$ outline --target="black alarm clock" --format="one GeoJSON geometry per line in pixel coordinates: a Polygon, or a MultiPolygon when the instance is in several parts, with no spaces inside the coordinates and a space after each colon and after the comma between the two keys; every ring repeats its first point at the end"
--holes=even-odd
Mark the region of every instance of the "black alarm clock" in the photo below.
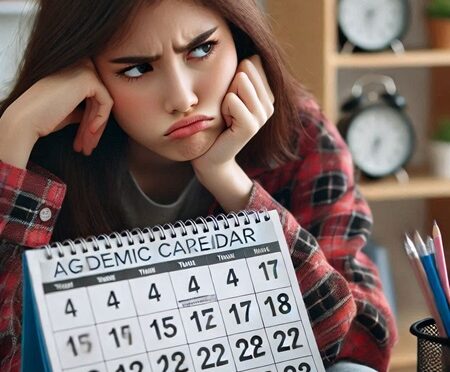
{"type": "Polygon", "coordinates": [[[359,49],[366,51],[378,51],[391,47],[396,40],[400,40],[405,33],[408,27],[410,15],[410,6],[408,0],[339,0],[337,12],[337,20],[341,36],[359,49]]]}
{"type": "Polygon", "coordinates": [[[415,144],[415,136],[411,121],[404,111],[406,104],[405,99],[397,93],[397,89],[392,78],[382,75],[366,75],[355,82],[352,88],[352,96],[340,107],[344,115],[338,124],[338,128],[347,143],[355,165],[366,176],[372,178],[378,178],[394,174],[405,166],[412,154],[415,144]],[[380,85],[384,88],[382,92],[373,89],[368,91],[368,86],[380,85]]]}

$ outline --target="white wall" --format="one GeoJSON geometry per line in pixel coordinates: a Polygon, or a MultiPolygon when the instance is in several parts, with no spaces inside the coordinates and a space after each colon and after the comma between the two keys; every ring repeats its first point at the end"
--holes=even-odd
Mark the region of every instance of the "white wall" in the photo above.
{"type": "Polygon", "coordinates": [[[23,1],[0,1],[0,97],[4,96],[13,79],[19,65],[29,32],[31,19],[30,18],[33,8],[31,4],[23,1]]]}

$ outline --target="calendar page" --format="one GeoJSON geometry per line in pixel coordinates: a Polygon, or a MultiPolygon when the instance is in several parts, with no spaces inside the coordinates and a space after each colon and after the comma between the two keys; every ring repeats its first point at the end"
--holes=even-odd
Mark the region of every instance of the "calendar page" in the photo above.
{"type": "Polygon", "coordinates": [[[139,230],[139,234],[127,232],[110,239],[106,236],[54,245],[38,250],[30,250],[25,253],[25,279],[30,281],[35,311],[27,307],[23,311],[33,311],[44,344],[42,350],[51,371],[94,372],[163,372],[218,371],[311,372],[324,370],[296,278],[278,215],[275,211],[243,214],[221,219],[211,218],[196,224],[179,223],[176,227],[139,230]]]}

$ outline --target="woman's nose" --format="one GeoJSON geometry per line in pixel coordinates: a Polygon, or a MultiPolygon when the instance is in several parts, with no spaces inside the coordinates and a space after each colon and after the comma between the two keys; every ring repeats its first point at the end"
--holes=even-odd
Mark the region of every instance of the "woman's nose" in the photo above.
{"type": "Polygon", "coordinates": [[[165,105],[165,109],[168,113],[181,112],[187,112],[198,103],[198,98],[194,90],[193,77],[188,73],[190,72],[182,67],[178,67],[171,69],[168,73],[168,77],[166,81],[165,105]]]}

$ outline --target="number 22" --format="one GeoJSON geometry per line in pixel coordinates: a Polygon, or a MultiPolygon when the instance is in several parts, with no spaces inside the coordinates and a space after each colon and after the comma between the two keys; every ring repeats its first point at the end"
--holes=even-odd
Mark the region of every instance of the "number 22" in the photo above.
{"type": "MultiPolygon", "coordinates": [[[[175,362],[178,360],[178,364],[176,365],[175,372],[188,372],[189,368],[185,368],[181,369],[182,366],[185,360],[185,356],[182,352],[178,351],[177,351],[172,354],[171,359],[171,360],[175,362]]],[[[163,372],[165,372],[169,371],[169,358],[165,355],[161,355],[161,356],[157,361],[158,365],[159,364],[163,363],[163,372]]]]}

